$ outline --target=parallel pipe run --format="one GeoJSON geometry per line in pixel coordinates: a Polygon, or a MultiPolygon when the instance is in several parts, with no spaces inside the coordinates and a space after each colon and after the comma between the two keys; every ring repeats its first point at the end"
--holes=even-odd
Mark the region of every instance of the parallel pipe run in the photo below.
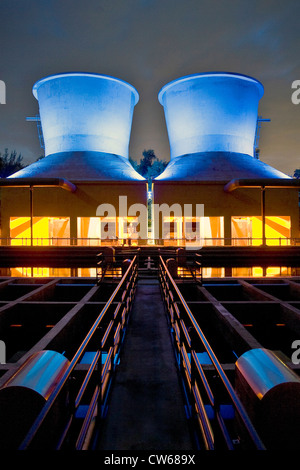
{"type": "MultiPolygon", "coordinates": [[[[126,298],[123,303],[123,311],[120,310],[120,301],[116,307],[117,314],[114,314],[114,321],[118,322],[119,312],[121,315],[122,329],[125,325],[124,316],[128,315],[134,296],[136,286],[138,265],[137,256],[134,256],[129,266],[118,285],[114,291],[81,344],[60,380],[52,392],[44,406],[34,422],[18,450],[25,450],[29,449],[40,430],[60,394],[70,378],[76,366],[86,350],[90,341],[103,320],[109,309],[117,297],[125,283],[129,301],[126,298]]],[[[120,336],[116,344],[114,337],[113,345],[107,355],[106,360],[102,367],[102,351],[107,339],[107,331],[104,330],[100,348],[97,352],[95,357],[87,372],[74,402],[73,412],[70,416],[68,421],[62,434],[57,440],[58,444],[57,449],[62,447],[70,429],[76,412],[86,389],[92,374],[100,364],[101,376],[96,386],[86,415],[75,445],[76,450],[82,448],[86,436],[97,405],[101,417],[101,406],[103,401],[107,398],[104,394],[109,392],[109,381],[110,377],[114,371],[114,361],[115,353],[120,347],[120,336]]],[[[112,330],[110,322],[108,328],[112,330]]]]}
{"type": "Polygon", "coordinates": [[[77,190],[76,185],[64,178],[32,178],[28,177],[20,178],[14,178],[13,175],[6,178],[0,178],[0,187],[16,187],[23,188],[25,187],[30,188],[37,187],[41,188],[50,187],[57,187],[73,193],[77,190]]]}
{"type": "MultiPolygon", "coordinates": [[[[195,335],[199,338],[207,353],[230,399],[254,446],[258,450],[265,450],[265,448],[240,400],[234,390],[215,354],[199,326],[164,262],[163,258],[160,255],[159,264],[159,278],[161,283],[164,299],[168,307],[169,312],[174,312],[176,305],[174,298],[170,299],[171,290],[168,284],[170,283],[191,323],[195,335]]],[[[191,338],[191,362],[189,367],[191,376],[190,385],[191,392],[194,397],[194,405],[196,405],[197,414],[200,416],[200,425],[202,428],[205,447],[209,450],[213,450],[216,444],[212,438],[212,431],[209,419],[203,405],[202,399],[194,375],[195,369],[199,370],[198,374],[207,392],[210,401],[213,407],[228,449],[233,449],[234,447],[218,409],[218,404],[215,399],[206,378],[204,378],[204,373],[199,361],[195,359],[196,353],[193,348],[193,341],[191,338]]],[[[180,331],[177,331],[177,340],[179,344],[180,354],[182,349],[180,331]]]]}

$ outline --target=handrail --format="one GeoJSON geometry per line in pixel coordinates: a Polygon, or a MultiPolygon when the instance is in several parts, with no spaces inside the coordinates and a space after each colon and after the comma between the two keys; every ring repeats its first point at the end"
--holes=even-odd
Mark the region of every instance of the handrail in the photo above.
{"type": "MultiPolygon", "coordinates": [[[[263,237],[202,237],[196,240],[191,240],[187,238],[153,238],[149,237],[144,239],[139,238],[133,239],[129,242],[129,238],[102,239],[100,238],[66,237],[32,237],[34,238],[26,237],[15,238],[11,237],[0,237],[0,246],[33,246],[37,247],[42,246],[96,246],[100,247],[107,246],[129,246],[133,246],[148,245],[171,246],[203,247],[208,246],[259,246],[263,244],[263,237]]],[[[266,246],[300,246],[300,237],[266,237],[266,246]]]]}
{"type": "Polygon", "coordinates": [[[244,407],[235,392],[215,354],[208,341],[203,333],[180,291],[166,266],[166,265],[162,257],[160,257],[160,268],[164,270],[179,300],[190,320],[194,330],[200,339],[206,351],[210,358],[212,363],[220,378],[230,398],[233,405],[236,410],[257,450],[265,450],[265,446],[258,435],[244,407]]]}
{"type": "MultiPolygon", "coordinates": [[[[73,357],[68,367],[60,380],[32,425],[28,433],[19,447],[19,450],[27,450],[49,413],[60,393],[70,377],[75,367],[84,353],[90,341],[121,289],[134,269],[137,273],[137,256],[134,257],[119,283],[95,321],[73,357]]],[[[88,371],[87,376],[91,375],[92,371],[96,368],[98,361],[94,359],[88,371]]],[[[76,406],[79,403],[82,390],[80,389],[76,399],[76,406]]],[[[102,355],[97,353],[97,360],[102,355]]],[[[81,387],[86,387],[85,380],[81,387]]],[[[104,364],[103,368],[105,368],[107,364],[104,364]]],[[[131,274],[131,280],[133,277],[131,274]]]]}

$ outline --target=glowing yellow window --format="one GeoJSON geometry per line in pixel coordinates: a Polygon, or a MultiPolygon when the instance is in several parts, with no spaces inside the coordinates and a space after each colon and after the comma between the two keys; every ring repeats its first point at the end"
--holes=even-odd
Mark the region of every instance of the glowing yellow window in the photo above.
{"type": "MultiPolygon", "coordinates": [[[[232,234],[233,244],[241,246],[244,245],[261,245],[263,241],[262,236],[262,217],[250,216],[246,217],[232,217],[232,234]]],[[[285,245],[290,244],[291,225],[290,216],[267,216],[265,219],[265,231],[266,243],[269,245],[285,245]]]]}
{"type": "Polygon", "coordinates": [[[202,246],[218,245],[224,245],[224,217],[184,217],[184,236],[186,240],[193,240],[198,239],[202,246]]]}
{"type": "Polygon", "coordinates": [[[11,245],[30,245],[32,236],[32,245],[55,245],[68,244],[70,236],[70,219],[67,217],[33,217],[32,222],[32,234],[31,231],[31,221],[30,217],[10,217],[10,229],[11,245]]]}

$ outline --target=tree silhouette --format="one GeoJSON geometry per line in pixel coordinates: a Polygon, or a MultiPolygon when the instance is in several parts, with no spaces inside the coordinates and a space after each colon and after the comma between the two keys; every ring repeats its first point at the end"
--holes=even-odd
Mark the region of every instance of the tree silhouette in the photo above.
{"type": "Polygon", "coordinates": [[[16,172],[24,167],[22,163],[23,158],[21,154],[20,153],[17,157],[17,152],[14,150],[9,153],[7,147],[2,155],[1,151],[0,154],[0,176],[1,178],[5,178],[16,172]]]}
{"type": "Polygon", "coordinates": [[[161,174],[167,165],[167,162],[160,160],[157,158],[153,149],[143,150],[143,157],[139,164],[130,158],[129,160],[136,171],[147,179],[152,179],[161,174]]]}

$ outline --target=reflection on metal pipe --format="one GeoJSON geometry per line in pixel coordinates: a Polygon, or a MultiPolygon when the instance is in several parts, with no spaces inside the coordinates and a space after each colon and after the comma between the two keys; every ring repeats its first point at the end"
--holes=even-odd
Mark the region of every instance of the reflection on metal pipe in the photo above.
{"type": "Polygon", "coordinates": [[[300,435],[300,379],[296,373],[291,369],[272,351],[265,349],[253,349],[243,354],[236,363],[236,389],[245,407],[263,439],[266,445],[267,449],[275,449],[279,450],[288,449],[296,449],[299,443],[300,435]]]}
{"type": "Polygon", "coordinates": [[[243,375],[247,379],[248,383],[259,399],[262,399],[273,387],[288,383],[295,383],[297,386],[300,385],[300,378],[277,357],[272,351],[265,349],[253,349],[243,354],[237,361],[236,365],[238,373],[243,375]]]}
{"type": "MultiPolygon", "coordinates": [[[[69,365],[69,361],[62,354],[52,351],[40,351],[29,357],[25,362],[7,382],[3,386],[0,390],[0,448],[5,450],[10,449],[17,448],[26,434],[49,397],[69,365]]],[[[66,394],[62,394],[59,405],[64,411],[66,404],[66,394]]],[[[55,421],[59,420],[60,413],[54,416],[55,421]]]]}
{"type": "Polygon", "coordinates": [[[39,394],[42,397],[46,400],[48,399],[52,391],[69,364],[69,362],[66,357],[56,352],[47,350],[49,351],[41,351],[33,354],[5,385],[3,387],[0,391],[0,394],[4,388],[20,387],[25,388],[39,394]]]}

